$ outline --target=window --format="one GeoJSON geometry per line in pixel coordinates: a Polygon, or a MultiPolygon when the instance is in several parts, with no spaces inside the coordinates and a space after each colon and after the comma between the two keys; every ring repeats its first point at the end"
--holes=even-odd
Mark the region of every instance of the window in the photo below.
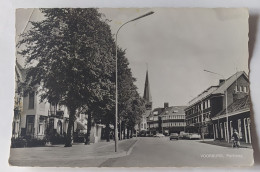
{"type": "Polygon", "coordinates": [[[215,133],[217,139],[218,137],[218,128],[216,123],[215,125],[215,133]]]}
{"type": "Polygon", "coordinates": [[[240,88],[240,92],[243,92],[242,87],[241,85],[240,88]]]}
{"type": "Polygon", "coordinates": [[[220,123],[221,136],[222,139],[223,137],[223,132],[222,123],[220,123]]]}
{"type": "Polygon", "coordinates": [[[208,107],[210,107],[210,100],[208,100],[208,107]]]}
{"type": "Polygon", "coordinates": [[[34,92],[30,92],[32,93],[29,93],[29,104],[28,109],[34,109],[34,92]]]}
{"type": "Polygon", "coordinates": [[[236,84],[235,91],[236,92],[238,92],[238,86],[236,84]]]}
{"type": "Polygon", "coordinates": [[[26,124],[27,122],[26,127],[26,134],[28,135],[32,135],[34,132],[34,115],[32,116],[27,116],[26,119],[27,117],[26,124]]]}
{"type": "Polygon", "coordinates": [[[244,86],[244,92],[247,93],[247,88],[248,87],[244,86]]]}

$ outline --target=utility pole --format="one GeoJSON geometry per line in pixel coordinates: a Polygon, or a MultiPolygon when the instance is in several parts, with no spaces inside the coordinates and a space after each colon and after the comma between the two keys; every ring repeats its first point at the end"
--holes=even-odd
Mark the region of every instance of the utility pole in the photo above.
{"type": "Polygon", "coordinates": [[[132,22],[147,16],[153,14],[154,12],[152,11],[150,12],[149,12],[145,14],[133,19],[126,22],[120,26],[116,33],[116,38],[115,42],[116,50],[115,57],[116,55],[116,102],[115,119],[115,152],[117,152],[118,148],[118,125],[117,127],[118,123],[118,65],[117,60],[118,62],[117,54],[118,56],[117,49],[118,49],[117,44],[118,34],[121,28],[128,23],[132,22]]]}

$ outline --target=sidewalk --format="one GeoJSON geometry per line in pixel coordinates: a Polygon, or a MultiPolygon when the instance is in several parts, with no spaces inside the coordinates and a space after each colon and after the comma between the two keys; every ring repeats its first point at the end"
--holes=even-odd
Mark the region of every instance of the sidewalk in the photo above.
{"type": "Polygon", "coordinates": [[[95,160],[102,159],[115,158],[125,156],[130,154],[134,146],[138,139],[134,138],[131,139],[122,140],[118,142],[118,150],[119,151],[115,152],[115,145],[114,141],[108,142],[101,142],[89,145],[79,144],[75,144],[71,147],[64,147],[64,145],[55,145],[47,147],[20,148],[10,148],[10,156],[9,161],[10,165],[19,166],[66,166],[68,162],[72,162],[88,160],[95,160]]]}
{"type": "MultiPolygon", "coordinates": [[[[223,140],[219,141],[221,140],[206,139],[208,140],[205,139],[203,142],[202,140],[199,142],[203,143],[215,145],[219,146],[228,147],[232,147],[232,142],[229,143],[223,140]]],[[[251,148],[252,150],[252,145],[250,144],[248,144],[244,142],[240,142],[240,147],[243,148],[251,148]]]]}

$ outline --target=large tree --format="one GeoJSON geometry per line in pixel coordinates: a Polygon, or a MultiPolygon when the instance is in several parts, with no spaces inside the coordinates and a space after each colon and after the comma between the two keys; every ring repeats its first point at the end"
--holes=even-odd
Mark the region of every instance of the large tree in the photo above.
{"type": "Polygon", "coordinates": [[[41,89],[39,92],[42,100],[44,99],[67,106],[69,113],[69,122],[67,134],[67,140],[65,146],[70,148],[71,144],[72,129],[77,109],[87,104],[89,113],[93,115],[98,102],[103,101],[104,96],[109,94],[114,85],[110,79],[114,69],[114,58],[113,53],[114,41],[111,34],[110,28],[102,15],[95,9],[40,9],[45,16],[44,20],[37,22],[31,22],[32,27],[26,32],[21,35],[22,38],[17,45],[22,49],[19,53],[26,58],[26,63],[29,68],[27,75],[26,82],[29,88],[39,84],[41,89]]]}
{"type": "Polygon", "coordinates": [[[125,51],[119,49],[118,54],[118,94],[119,94],[118,98],[119,102],[118,106],[119,112],[119,125],[120,139],[122,139],[122,134],[124,134],[124,139],[126,136],[125,131],[127,128],[127,138],[129,138],[129,130],[133,131],[132,130],[137,123],[140,119],[142,114],[143,114],[145,109],[143,100],[139,95],[137,91],[137,88],[134,83],[136,80],[133,76],[130,68],[128,60],[125,55],[125,51]]]}

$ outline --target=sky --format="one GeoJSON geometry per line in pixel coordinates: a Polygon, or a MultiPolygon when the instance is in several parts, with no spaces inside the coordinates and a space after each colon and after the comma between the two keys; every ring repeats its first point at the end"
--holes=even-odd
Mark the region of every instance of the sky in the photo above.
{"type": "MultiPolygon", "coordinates": [[[[137,79],[136,84],[138,88],[138,92],[143,96],[146,71],[148,68],[150,87],[153,104],[153,108],[162,107],[164,102],[169,102],[169,106],[187,105],[189,101],[211,85],[217,85],[221,76],[202,71],[205,69],[218,73],[226,78],[230,77],[237,71],[244,71],[248,74],[248,14],[246,9],[226,9],[222,8],[216,9],[188,8],[167,8],[139,9],[135,8],[127,9],[114,9],[104,8],[98,10],[102,13],[109,19],[112,33],[115,34],[117,30],[123,23],[153,10],[154,14],[127,24],[120,31],[118,37],[118,44],[122,49],[126,49],[126,56],[129,60],[133,75],[137,79]]],[[[17,35],[23,31],[28,20],[37,21],[43,19],[43,17],[36,8],[31,17],[32,9],[18,9],[16,15],[16,29],[17,35]]],[[[31,29],[29,24],[24,31],[31,29]]]]}

